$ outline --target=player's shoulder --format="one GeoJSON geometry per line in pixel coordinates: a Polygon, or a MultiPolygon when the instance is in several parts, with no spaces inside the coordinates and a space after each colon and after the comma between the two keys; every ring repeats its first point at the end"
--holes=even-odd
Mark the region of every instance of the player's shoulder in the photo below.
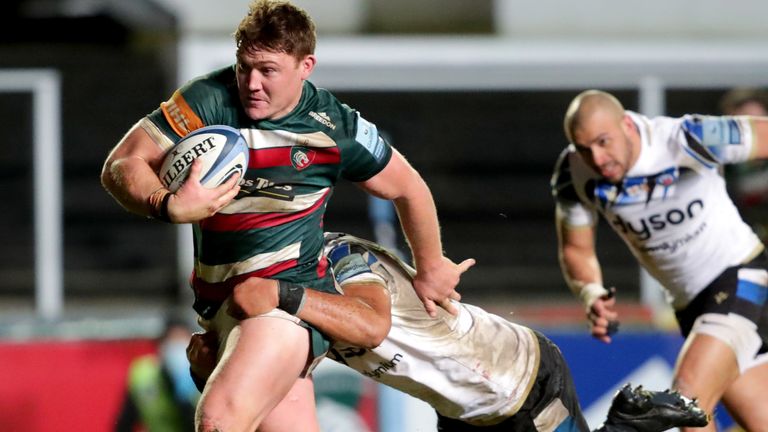
{"type": "Polygon", "coordinates": [[[160,105],[160,109],[151,114],[149,118],[165,131],[167,135],[171,137],[170,131],[174,132],[178,137],[182,137],[197,129],[209,125],[228,125],[238,128],[241,109],[239,103],[234,68],[230,66],[190,80],[172,94],[170,99],[160,105]]]}
{"type": "Polygon", "coordinates": [[[686,124],[699,115],[692,115],[688,114],[678,117],[664,116],[664,115],[649,117],[635,112],[627,111],[640,132],[641,136],[646,136],[650,140],[654,148],[659,143],[665,143],[673,147],[683,144],[683,137],[682,133],[686,128],[686,124]]]}
{"type": "Polygon", "coordinates": [[[303,91],[301,106],[296,112],[302,116],[307,115],[309,124],[313,126],[338,140],[351,137],[354,133],[354,127],[357,114],[356,110],[343,103],[330,91],[326,89],[317,87],[309,81],[305,81],[303,91]]]}
{"type": "Polygon", "coordinates": [[[334,277],[339,284],[343,285],[350,282],[375,282],[386,285],[379,275],[371,268],[376,266],[379,262],[374,244],[350,235],[339,233],[325,233],[325,253],[333,270],[334,277]]]}
{"type": "Polygon", "coordinates": [[[356,254],[360,255],[372,253],[373,249],[370,243],[359,238],[348,234],[337,232],[324,232],[325,249],[325,253],[328,257],[331,263],[338,263],[348,256],[356,254]]]}
{"type": "Polygon", "coordinates": [[[597,173],[587,165],[577,151],[573,144],[569,144],[560,154],[555,165],[554,171],[550,180],[550,190],[554,199],[558,201],[587,202],[591,200],[592,194],[590,188],[599,177],[597,173]]]}
{"type": "Polygon", "coordinates": [[[575,147],[573,144],[569,144],[561,151],[556,161],[550,183],[551,187],[555,187],[559,184],[572,182],[574,169],[579,167],[579,165],[584,163],[580,157],[579,157],[575,147]]]}
{"type": "Polygon", "coordinates": [[[226,67],[215,70],[207,74],[194,78],[183,85],[179,91],[188,102],[203,103],[224,103],[231,106],[236,101],[237,91],[236,75],[234,70],[234,66],[231,65],[226,67]]]}

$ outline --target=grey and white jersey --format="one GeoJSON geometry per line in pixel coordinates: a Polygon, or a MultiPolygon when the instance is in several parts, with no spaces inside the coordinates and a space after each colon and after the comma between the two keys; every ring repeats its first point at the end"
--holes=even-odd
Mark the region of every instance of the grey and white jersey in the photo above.
{"type": "Polygon", "coordinates": [[[667,289],[673,308],[684,308],[695,296],[728,267],[748,261],[763,249],[760,240],[742,219],[727,192],[720,165],[746,161],[754,149],[752,128],[747,117],[719,117],[688,115],[678,118],[662,117],[650,118],[628,111],[640,133],[641,150],[637,160],[619,184],[609,183],[588,166],[572,144],[560,156],[552,180],[552,188],[558,215],[567,225],[576,227],[596,224],[599,212],[623,240],[643,267],[667,289]]]}
{"type": "Polygon", "coordinates": [[[440,309],[436,318],[429,317],[413,288],[412,277],[415,271],[396,257],[372,243],[350,236],[345,236],[329,241],[325,251],[333,266],[334,275],[341,288],[350,283],[375,282],[385,285],[391,297],[392,325],[389,334],[379,347],[369,350],[334,342],[329,357],[352,368],[369,377],[427,402],[443,415],[477,425],[488,425],[498,423],[519,410],[529,393],[538,371],[539,359],[538,341],[531,330],[471,305],[455,303],[460,311],[456,317],[440,309]]]}

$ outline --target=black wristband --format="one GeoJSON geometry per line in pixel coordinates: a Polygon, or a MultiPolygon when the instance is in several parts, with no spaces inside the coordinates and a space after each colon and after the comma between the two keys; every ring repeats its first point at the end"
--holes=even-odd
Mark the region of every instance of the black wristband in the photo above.
{"type": "Polygon", "coordinates": [[[304,303],[306,292],[305,287],[294,283],[278,280],[278,292],[279,300],[278,307],[291,315],[297,315],[301,309],[304,303]]]}
{"type": "Polygon", "coordinates": [[[150,194],[148,200],[150,217],[159,220],[166,222],[171,222],[168,212],[168,206],[172,193],[163,187],[150,194]]]}
{"type": "Polygon", "coordinates": [[[169,193],[164,196],[160,206],[157,219],[166,222],[171,222],[170,218],[168,214],[168,209],[169,201],[173,193],[169,193]]]}

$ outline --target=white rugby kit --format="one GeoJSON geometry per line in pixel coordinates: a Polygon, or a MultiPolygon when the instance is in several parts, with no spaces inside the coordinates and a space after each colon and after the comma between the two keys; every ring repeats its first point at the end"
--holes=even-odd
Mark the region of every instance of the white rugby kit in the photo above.
{"type": "Polygon", "coordinates": [[[369,377],[430,403],[442,415],[476,425],[494,424],[516,413],[521,407],[534,383],[539,364],[539,343],[533,331],[473,306],[454,302],[460,311],[456,317],[439,308],[437,319],[430,317],[412,287],[412,276],[416,271],[373,243],[345,235],[337,240],[330,241],[326,249],[341,287],[351,283],[374,282],[385,286],[391,297],[392,322],[391,331],[379,347],[368,350],[336,342],[332,346],[328,357],[348,366],[369,377]],[[349,244],[365,244],[365,252],[349,250],[349,244]],[[347,249],[337,247],[341,241],[347,249]]]}
{"type": "MultiPolygon", "coordinates": [[[[557,217],[570,227],[595,226],[598,212],[623,240],[640,263],[667,291],[670,303],[677,312],[684,310],[692,301],[730,268],[747,264],[763,252],[764,246],[749,226],[742,219],[736,207],[728,195],[722,173],[722,165],[747,161],[754,150],[754,136],[748,117],[719,117],[688,115],[678,118],[662,117],[650,118],[628,111],[641,136],[641,149],[637,160],[619,183],[610,183],[588,166],[572,144],[565,150],[558,161],[552,181],[553,194],[556,202],[557,217]]],[[[739,317],[729,320],[734,324],[726,331],[720,323],[706,328],[697,321],[693,331],[712,334],[730,344],[736,352],[743,370],[747,366],[761,344],[756,325],[764,313],[768,291],[768,274],[764,269],[738,269],[738,281],[734,277],[735,295],[739,301],[756,310],[749,327],[739,317]],[[737,333],[742,333],[748,328],[757,338],[746,344],[737,333]]]]}

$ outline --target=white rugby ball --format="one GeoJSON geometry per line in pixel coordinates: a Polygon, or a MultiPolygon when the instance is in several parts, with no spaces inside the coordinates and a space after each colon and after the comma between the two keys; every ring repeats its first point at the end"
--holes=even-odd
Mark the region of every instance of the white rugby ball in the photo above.
{"type": "Polygon", "coordinates": [[[187,178],[189,174],[191,163],[199,157],[203,162],[200,182],[204,187],[213,188],[224,182],[233,175],[238,176],[238,180],[242,179],[247,170],[249,157],[248,147],[244,138],[237,129],[224,125],[212,125],[195,130],[183,138],[168,151],[159,172],[159,176],[163,184],[172,192],[178,190],[187,178]]]}

